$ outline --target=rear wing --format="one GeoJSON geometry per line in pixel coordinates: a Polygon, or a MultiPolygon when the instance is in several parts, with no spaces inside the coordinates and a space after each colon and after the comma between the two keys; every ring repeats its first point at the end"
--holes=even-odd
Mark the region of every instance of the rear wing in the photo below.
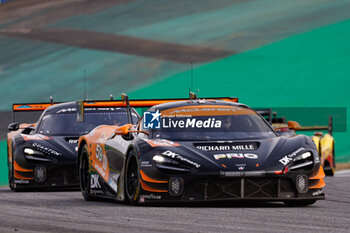
{"type": "Polygon", "coordinates": [[[15,113],[18,112],[41,112],[45,110],[49,107],[53,105],[59,104],[61,102],[53,102],[53,98],[51,96],[50,98],[50,102],[34,103],[16,103],[12,105],[12,122],[16,121],[15,120],[15,113]]]}
{"type": "MultiPolygon", "coordinates": [[[[193,99],[197,99],[196,95],[190,92],[190,98],[180,98],[158,99],[130,99],[126,94],[122,93],[121,96],[121,100],[95,100],[77,101],[77,121],[84,121],[84,108],[92,108],[115,107],[128,107],[128,122],[133,124],[131,114],[130,108],[149,108],[156,105],[172,102],[183,101],[188,101],[193,99]]],[[[233,102],[238,102],[238,98],[234,97],[209,97],[202,99],[209,100],[219,100],[233,102]]]]}
{"type": "MultiPolygon", "coordinates": [[[[173,99],[139,99],[129,100],[129,105],[130,107],[139,108],[150,107],[161,104],[166,103],[180,101],[187,101],[190,99],[179,98],[175,98],[173,99]]],[[[84,108],[91,107],[127,107],[127,102],[122,100],[112,100],[106,101],[100,100],[102,101],[83,101],[84,108]]],[[[203,98],[206,100],[219,100],[233,102],[238,102],[238,98],[228,97],[220,97],[216,98],[203,98]]]]}
{"type": "MultiPolygon", "coordinates": [[[[131,116],[130,107],[137,108],[148,108],[160,104],[178,101],[186,101],[194,99],[198,99],[195,93],[190,92],[190,98],[180,98],[158,99],[134,99],[130,100],[126,94],[122,94],[121,100],[113,100],[112,94],[110,100],[88,100],[76,101],[77,115],[77,121],[83,121],[84,115],[84,108],[97,108],[120,107],[127,107],[129,114],[129,122],[132,120],[131,116]]],[[[12,105],[12,121],[15,122],[15,112],[40,112],[44,111],[49,107],[63,102],[53,102],[52,96],[50,98],[50,102],[36,103],[17,103],[12,105]]],[[[234,97],[209,97],[202,99],[211,100],[219,100],[233,102],[238,102],[238,98],[234,97]]]]}
{"type": "Polygon", "coordinates": [[[256,112],[260,115],[265,118],[265,120],[271,124],[272,124],[272,113],[271,108],[266,108],[268,109],[255,109],[256,112]]]}
{"type": "Polygon", "coordinates": [[[326,126],[309,126],[301,127],[298,129],[296,130],[305,131],[312,131],[323,130],[327,130],[327,132],[331,135],[332,135],[333,129],[333,123],[332,116],[329,116],[329,118],[328,125],[326,126]]]}

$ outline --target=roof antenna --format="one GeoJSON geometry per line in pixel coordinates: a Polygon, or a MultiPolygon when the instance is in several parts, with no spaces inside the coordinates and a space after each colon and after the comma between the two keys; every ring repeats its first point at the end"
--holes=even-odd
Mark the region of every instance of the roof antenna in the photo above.
{"type": "Polygon", "coordinates": [[[54,97],[50,96],[50,101],[51,107],[53,104],[53,98],[54,97]]]}
{"type": "Polygon", "coordinates": [[[193,91],[193,61],[189,62],[191,63],[191,91],[193,91]]]}
{"type": "Polygon", "coordinates": [[[113,96],[114,95],[110,94],[110,100],[113,101],[113,96]]]}
{"type": "Polygon", "coordinates": [[[87,101],[88,100],[88,96],[86,90],[86,69],[82,70],[84,71],[84,97],[87,101]]]}

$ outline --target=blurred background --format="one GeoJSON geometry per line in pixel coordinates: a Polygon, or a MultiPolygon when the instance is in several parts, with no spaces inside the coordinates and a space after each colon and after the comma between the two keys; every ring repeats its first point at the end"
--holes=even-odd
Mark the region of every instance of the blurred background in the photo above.
{"type": "Polygon", "coordinates": [[[6,176],[6,140],[7,126],[11,121],[11,108],[13,103],[48,102],[51,95],[56,102],[71,101],[87,98],[92,99],[108,99],[111,93],[118,99],[121,92],[128,93],[131,98],[161,98],[188,97],[189,89],[198,93],[199,97],[222,96],[238,97],[240,102],[256,108],[289,109],[280,113],[289,120],[296,120],[302,125],[328,125],[328,115],[333,115],[336,163],[350,162],[350,138],[348,117],[350,104],[349,90],[350,86],[350,0],[296,0],[292,1],[264,0],[97,0],[0,0],[0,165],[2,177],[6,176]]]}

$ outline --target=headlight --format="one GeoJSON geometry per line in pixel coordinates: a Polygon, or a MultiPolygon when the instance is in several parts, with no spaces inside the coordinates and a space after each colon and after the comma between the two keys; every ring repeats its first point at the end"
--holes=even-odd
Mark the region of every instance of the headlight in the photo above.
{"type": "Polygon", "coordinates": [[[298,170],[296,169],[310,170],[313,168],[314,160],[313,162],[313,157],[311,152],[305,152],[300,155],[297,156],[293,161],[290,167],[289,166],[289,170],[298,170]]]}
{"type": "Polygon", "coordinates": [[[165,162],[165,158],[164,157],[159,155],[155,155],[153,158],[154,161],[161,163],[165,162]]]}
{"type": "Polygon", "coordinates": [[[312,156],[311,152],[306,152],[302,154],[295,158],[294,161],[303,160],[301,159],[306,159],[312,156]]]}
{"type": "Polygon", "coordinates": [[[48,157],[43,153],[39,151],[34,150],[30,148],[24,148],[25,159],[32,160],[44,162],[49,162],[56,161],[51,158],[48,157]]]}
{"type": "Polygon", "coordinates": [[[172,159],[164,157],[165,156],[159,155],[154,155],[153,158],[154,161],[158,163],[167,164],[179,165],[180,164],[176,161],[172,159]]]}
{"type": "Polygon", "coordinates": [[[25,148],[24,151],[25,154],[30,155],[45,155],[41,152],[37,151],[30,148],[25,148]]]}

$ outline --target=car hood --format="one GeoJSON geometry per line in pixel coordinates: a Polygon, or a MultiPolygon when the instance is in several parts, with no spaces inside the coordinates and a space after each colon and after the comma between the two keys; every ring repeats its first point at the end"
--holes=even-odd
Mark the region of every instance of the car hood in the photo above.
{"type": "Polygon", "coordinates": [[[39,140],[35,138],[30,140],[26,140],[26,144],[25,147],[30,148],[36,151],[42,152],[46,156],[52,158],[56,161],[63,162],[71,162],[76,161],[77,154],[78,138],[80,137],[74,136],[53,136],[51,137],[46,137],[39,140]]]}
{"type": "Polygon", "coordinates": [[[176,142],[179,146],[165,147],[161,149],[166,151],[161,153],[166,156],[171,155],[171,152],[179,155],[199,164],[201,168],[208,170],[217,169],[223,170],[236,171],[272,170],[273,171],[281,170],[284,168],[285,164],[280,161],[284,156],[292,155],[296,156],[304,151],[314,148],[314,144],[304,134],[289,138],[283,137],[277,137],[269,139],[257,140],[216,141],[200,141],[186,142],[180,141],[176,142]]]}

